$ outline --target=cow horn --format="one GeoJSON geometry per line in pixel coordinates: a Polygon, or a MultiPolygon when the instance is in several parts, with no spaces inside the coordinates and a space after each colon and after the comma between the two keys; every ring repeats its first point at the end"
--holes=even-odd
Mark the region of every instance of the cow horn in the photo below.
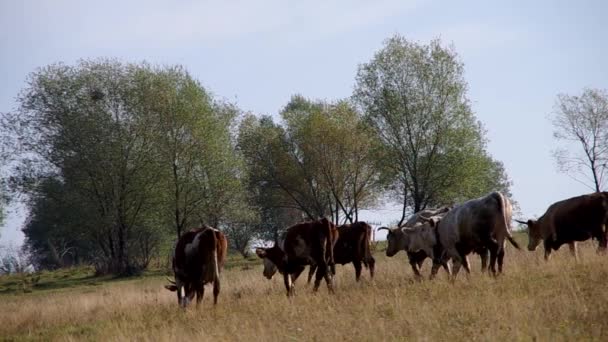
{"type": "Polygon", "coordinates": [[[175,285],[176,284],[174,280],[173,280],[168,277],[167,276],[167,279],[171,284],[175,285]]]}
{"type": "Polygon", "coordinates": [[[384,230],[388,230],[389,231],[391,230],[387,227],[381,227],[377,228],[377,231],[384,230]]]}
{"type": "Polygon", "coordinates": [[[513,220],[521,224],[525,224],[528,225],[528,222],[527,221],[523,221],[515,219],[513,220]]]}
{"type": "Polygon", "coordinates": [[[422,215],[419,215],[419,219],[420,219],[426,222],[429,222],[434,218],[430,217],[426,217],[422,215]]]}

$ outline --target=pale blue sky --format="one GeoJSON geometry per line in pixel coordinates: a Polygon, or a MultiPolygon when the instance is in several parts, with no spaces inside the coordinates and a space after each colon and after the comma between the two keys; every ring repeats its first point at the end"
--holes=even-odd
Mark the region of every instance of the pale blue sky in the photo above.
{"type": "MultiPolygon", "coordinates": [[[[547,116],[551,113],[556,95],[561,92],[577,94],[585,87],[608,88],[608,26],[605,21],[608,10],[608,1],[594,1],[279,1],[48,1],[0,0],[0,112],[15,108],[15,96],[24,85],[26,75],[37,68],[58,61],[73,63],[78,59],[102,56],[164,64],[181,64],[215,94],[237,102],[242,109],[261,114],[276,114],[294,92],[313,98],[335,99],[351,96],[358,63],[368,62],[386,38],[398,32],[409,39],[427,42],[436,36],[454,45],[463,60],[473,109],[486,127],[490,153],[503,162],[514,184],[513,192],[525,216],[541,215],[552,202],[590,191],[567,176],[557,172],[551,153],[555,145],[547,116]]],[[[19,228],[23,217],[14,211],[2,232],[0,243],[23,240],[19,228]]],[[[399,216],[387,206],[362,217],[387,224],[399,216]]]]}

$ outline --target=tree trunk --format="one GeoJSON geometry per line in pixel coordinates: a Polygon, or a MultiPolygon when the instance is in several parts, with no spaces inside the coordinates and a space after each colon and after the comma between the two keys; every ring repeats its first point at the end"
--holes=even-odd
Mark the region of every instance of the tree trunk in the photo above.
{"type": "Polygon", "coordinates": [[[406,218],[407,200],[407,187],[408,186],[404,185],[403,200],[402,213],[401,218],[398,224],[399,228],[404,223],[406,218]]]}

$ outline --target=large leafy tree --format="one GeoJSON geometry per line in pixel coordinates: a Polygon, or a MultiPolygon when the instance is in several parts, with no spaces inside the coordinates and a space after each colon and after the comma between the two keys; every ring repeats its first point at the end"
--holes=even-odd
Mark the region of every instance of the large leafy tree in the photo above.
{"type": "Polygon", "coordinates": [[[150,213],[156,212],[156,201],[160,176],[158,172],[158,154],[153,144],[154,132],[158,130],[158,126],[147,113],[145,103],[149,100],[143,97],[148,75],[153,73],[148,65],[122,64],[113,60],[81,61],[76,67],[57,64],[46,67],[30,75],[28,86],[19,96],[20,108],[13,116],[13,127],[19,139],[24,157],[21,168],[22,179],[36,180],[51,177],[58,177],[76,190],[82,199],[95,208],[97,216],[88,218],[97,224],[96,230],[98,247],[103,253],[102,270],[122,274],[134,273],[144,265],[135,262],[138,258],[133,243],[136,233],[150,213]]]}
{"type": "Polygon", "coordinates": [[[145,102],[146,110],[159,128],[155,133],[155,145],[159,154],[160,171],[164,176],[165,183],[163,200],[166,210],[166,217],[172,217],[172,224],[178,237],[187,229],[202,222],[217,226],[226,218],[230,208],[242,204],[239,200],[243,197],[240,177],[241,163],[234,151],[230,130],[238,113],[236,107],[216,100],[195,80],[182,67],[171,67],[155,71],[146,77],[145,98],[154,100],[145,102]]]}
{"type": "Polygon", "coordinates": [[[375,54],[371,61],[360,66],[357,74],[354,98],[363,110],[367,121],[376,133],[386,152],[386,169],[394,181],[393,188],[403,202],[403,220],[408,209],[418,211],[428,206],[457,202],[495,190],[508,191],[509,182],[500,163],[492,159],[486,151],[482,127],[472,112],[466,95],[467,85],[463,77],[464,67],[454,49],[443,47],[438,39],[427,45],[408,41],[398,34],[386,41],[383,48],[375,54]]]}
{"type": "MultiPolygon", "coordinates": [[[[51,201],[47,198],[32,202],[33,214],[29,231],[38,232],[52,222],[45,209],[51,205],[61,208],[78,207],[77,213],[86,213],[87,227],[85,237],[96,244],[96,259],[101,271],[123,274],[134,273],[147,265],[167,227],[173,227],[178,234],[195,220],[216,224],[225,216],[239,184],[239,162],[234,156],[230,130],[237,109],[216,101],[180,67],[157,68],[146,64],[131,64],[110,60],[81,61],[76,67],[55,63],[30,75],[28,86],[19,97],[20,106],[18,110],[5,116],[22,154],[14,178],[20,189],[34,195],[49,195],[48,186],[39,186],[46,179],[55,179],[56,188],[62,189],[62,201],[51,201]]],[[[75,228],[66,215],[61,230],[75,228]]]]}
{"type": "MultiPolygon", "coordinates": [[[[364,126],[359,114],[351,104],[345,101],[330,103],[323,101],[311,101],[301,96],[294,96],[281,112],[283,124],[277,124],[269,117],[258,118],[251,116],[243,121],[240,128],[239,145],[247,163],[249,172],[249,186],[262,213],[262,223],[280,221],[286,211],[295,209],[312,219],[330,214],[336,222],[343,220],[352,222],[358,218],[358,209],[371,206],[379,194],[381,177],[377,164],[379,152],[372,133],[364,126]]],[[[275,225],[270,225],[269,229],[276,233],[275,225]]]]}

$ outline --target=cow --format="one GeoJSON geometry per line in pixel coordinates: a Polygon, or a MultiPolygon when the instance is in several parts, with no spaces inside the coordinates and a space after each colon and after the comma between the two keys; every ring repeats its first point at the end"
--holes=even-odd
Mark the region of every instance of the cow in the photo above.
{"type": "MultiPolygon", "coordinates": [[[[510,226],[512,212],[511,203],[505,196],[498,192],[492,192],[486,196],[468,201],[452,209],[437,223],[432,223],[436,226],[438,239],[442,255],[437,259],[443,262],[450,258],[453,262],[453,272],[447,267],[448,274],[452,273],[452,281],[456,277],[462,265],[469,274],[470,272],[467,255],[476,250],[488,249],[490,253],[490,269],[493,275],[497,274],[496,265],[498,261],[498,273],[502,273],[504,254],[505,240],[509,241],[515,248],[520,249],[518,244],[511,235],[510,226]]],[[[433,266],[431,273],[435,275],[441,263],[436,262],[433,266]]]]}
{"type": "MultiPolygon", "coordinates": [[[[406,251],[410,265],[415,275],[416,279],[422,279],[420,269],[425,259],[429,256],[433,261],[436,254],[437,242],[434,222],[438,221],[450,210],[450,206],[437,209],[426,209],[413,214],[403,226],[394,228],[381,227],[377,230],[388,230],[387,239],[388,244],[386,254],[388,257],[392,257],[401,250],[406,251]]],[[[484,267],[482,263],[482,271],[484,267]]]]}
{"type": "Polygon", "coordinates": [[[576,241],[583,241],[593,238],[599,240],[598,252],[605,252],[607,245],[607,235],[606,228],[608,221],[608,192],[597,192],[567,199],[552,204],[538,220],[516,221],[528,226],[528,251],[534,251],[543,241],[545,261],[549,259],[552,250],[557,250],[564,244],[569,244],[570,250],[575,258],[577,257],[576,246],[576,241]]]}
{"type": "Polygon", "coordinates": [[[190,303],[196,294],[197,308],[204,297],[204,284],[213,283],[213,287],[214,305],[216,305],[220,289],[220,274],[226,259],[227,247],[228,242],[224,234],[218,230],[204,225],[203,227],[191,230],[183,234],[177,241],[173,252],[172,265],[175,280],[168,279],[171,285],[165,285],[166,289],[177,293],[178,304],[184,308],[190,303]]]}
{"type": "Polygon", "coordinates": [[[278,245],[268,248],[256,248],[256,254],[265,261],[263,275],[270,280],[277,270],[283,275],[288,298],[295,294],[295,281],[307,265],[317,265],[316,277],[313,290],[317,291],[322,278],[326,281],[329,292],[333,292],[332,273],[334,266],[333,246],[338,237],[336,226],[324,217],[320,220],[300,223],[287,229],[282,248],[278,245]]]}
{"type": "MultiPolygon", "coordinates": [[[[372,227],[365,222],[360,221],[350,224],[341,225],[337,229],[339,235],[335,244],[333,253],[334,257],[334,264],[339,264],[344,265],[352,262],[355,269],[356,282],[360,280],[362,265],[369,269],[371,279],[373,279],[375,268],[375,260],[371,254],[370,246],[372,227]]],[[[316,269],[316,265],[311,265],[309,271],[308,282],[309,284],[316,269]]],[[[335,270],[332,270],[332,271],[335,276],[335,270]]]]}

